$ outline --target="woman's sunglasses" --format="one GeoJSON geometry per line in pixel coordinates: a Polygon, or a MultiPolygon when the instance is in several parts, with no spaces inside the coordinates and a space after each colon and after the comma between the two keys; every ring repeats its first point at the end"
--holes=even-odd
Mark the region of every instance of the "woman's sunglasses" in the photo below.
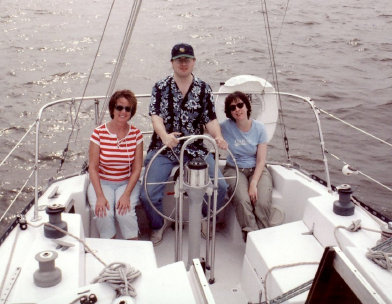
{"type": "Polygon", "coordinates": [[[120,105],[116,105],[115,108],[116,110],[121,112],[124,108],[126,112],[131,112],[131,107],[127,106],[124,106],[126,107],[120,105]]]}
{"type": "Polygon", "coordinates": [[[239,103],[238,103],[234,105],[230,105],[229,107],[230,111],[235,111],[237,107],[240,109],[242,109],[244,105],[244,104],[245,103],[241,102],[239,103]]]}

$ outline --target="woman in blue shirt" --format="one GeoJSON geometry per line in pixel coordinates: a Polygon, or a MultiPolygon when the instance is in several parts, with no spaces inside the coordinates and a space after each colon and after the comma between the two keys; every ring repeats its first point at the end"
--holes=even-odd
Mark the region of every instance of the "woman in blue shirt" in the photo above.
{"type": "MultiPolygon", "coordinates": [[[[267,136],[263,123],[250,118],[251,110],[251,105],[247,96],[241,92],[237,91],[229,94],[225,100],[225,113],[228,119],[221,123],[221,132],[235,158],[239,168],[238,185],[235,193],[233,197],[237,218],[242,229],[245,240],[247,232],[269,227],[269,222],[272,191],[272,178],[268,170],[265,165],[267,150],[267,136]]],[[[224,176],[235,176],[234,162],[229,156],[223,172],[224,176]]],[[[226,179],[229,186],[229,191],[233,191],[235,184],[235,179],[226,179]]]]}

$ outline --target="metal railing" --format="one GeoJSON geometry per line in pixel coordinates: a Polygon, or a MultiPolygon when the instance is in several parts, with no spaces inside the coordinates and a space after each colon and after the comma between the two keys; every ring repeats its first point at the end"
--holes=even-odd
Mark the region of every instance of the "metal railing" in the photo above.
{"type": "MultiPolygon", "coordinates": [[[[34,219],[38,219],[38,210],[37,206],[38,202],[38,195],[39,167],[40,135],[41,121],[45,110],[56,105],[65,103],[88,102],[96,102],[95,109],[95,122],[97,125],[99,107],[97,104],[101,100],[105,100],[107,96],[90,96],[88,97],[79,97],[62,99],[51,102],[45,105],[40,109],[36,119],[29,129],[22,137],[15,146],[0,164],[0,168],[17,148],[18,148],[35,126],[35,157],[33,170],[35,174],[34,191],[35,208],[34,209],[34,219]]],[[[315,116],[317,126],[320,145],[324,167],[325,177],[328,189],[331,189],[331,184],[325,145],[319,115],[320,111],[324,113],[324,110],[317,108],[311,98],[289,93],[281,92],[264,92],[245,92],[248,94],[269,94],[292,97],[291,99],[299,103],[304,103],[309,105],[315,116]]],[[[149,98],[151,94],[136,94],[136,98],[149,98]]],[[[228,93],[213,92],[214,96],[227,95],[228,93]]],[[[149,134],[153,132],[150,130],[142,133],[149,134]]]]}

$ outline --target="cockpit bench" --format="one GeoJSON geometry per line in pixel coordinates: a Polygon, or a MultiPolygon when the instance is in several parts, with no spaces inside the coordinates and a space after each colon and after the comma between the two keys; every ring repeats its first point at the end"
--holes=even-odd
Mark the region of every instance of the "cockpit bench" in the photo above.
{"type": "MultiPolygon", "coordinates": [[[[317,271],[318,264],[309,265],[287,266],[301,262],[305,263],[314,262],[319,262],[322,256],[324,249],[316,239],[310,234],[307,226],[301,221],[298,221],[248,233],[246,251],[244,256],[243,267],[241,278],[242,285],[247,296],[253,302],[259,301],[259,293],[262,291],[264,302],[265,298],[263,282],[266,278],[267,272],[274,267],[283,267],[281,268],[272,270],[267,277],[267,291],[268,299],[272,299],[312,279],[317,271]]],[[[290,303],[304,303],[308,294],[306,292],[290,300],[290,303]]]]}

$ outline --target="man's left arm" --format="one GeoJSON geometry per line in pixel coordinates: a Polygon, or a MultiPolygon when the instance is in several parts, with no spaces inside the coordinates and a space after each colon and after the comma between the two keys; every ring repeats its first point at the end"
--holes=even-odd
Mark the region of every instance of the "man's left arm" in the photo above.
{"type": "Polygon", "coordinates": [[[217,119],[214,119],[210,121],[205,125],[208,132],[214,139],[216,142],[219,148],[222,149],[227,150],[228,146],[227,142],[225,140],[222,135],[221,131],[220,126],[217,119]]]}

